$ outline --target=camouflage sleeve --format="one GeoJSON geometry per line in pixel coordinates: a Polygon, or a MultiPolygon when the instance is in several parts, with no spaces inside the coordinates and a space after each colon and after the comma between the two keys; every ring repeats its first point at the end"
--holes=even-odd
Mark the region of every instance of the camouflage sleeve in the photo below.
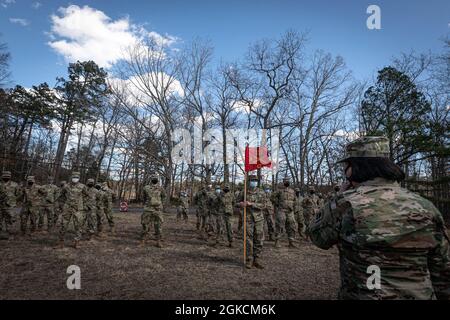
{"type": "Polygon", "coordinates": [[[166,198],[166,193],[164,188],[161,188],[161,201],[164,202],[166,198]]]}
{"type": "Polygon", "coordinates": [[[325,204],[316,215],[308,229],[311,240],[317,247],[324,249],[329,249],[338,242],[341,225],[341,219],[342,215],[347,214],[351,210],[351,206],[349,202],[341,198],[339,202],[330,201],[325,204]]]}
{"type": "Polygon", "coordinates": [[[437,299],[444,300],[450,300],[450,257],[449,244],[450,242],[449,237],[445,229],[445,225],[442,216],[438,212],[437,221],[437,227],[436,238],[438,241],[438,246],[429,253],[428,262],[432,283],[437,299]]]}

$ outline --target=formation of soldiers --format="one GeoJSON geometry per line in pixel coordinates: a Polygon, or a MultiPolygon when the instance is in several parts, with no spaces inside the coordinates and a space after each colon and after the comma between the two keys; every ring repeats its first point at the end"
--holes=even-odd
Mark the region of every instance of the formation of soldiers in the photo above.
{"type": "Polygon", "coordinates": [[[74,231],[74,247],[78,247],[84,233],[89,241],[94,234],[102,237],[104,220],[108,222],[111,233],[115,233],[113,213],[113,193],[106,184],[95,184],[94,179],[88,179],[86,186],[80,182],[80,172],[73,172],[69,183],[62,181],[59,187],[53,183],[53,178],[49,177],[46,185],[37,185],[34,176],[28,176],[24,188],[11,179],[11,172],[3,170],[0,185],[0,237],[7,240],[11,234],[10,230],[16,219],[16,211],[18,203],[22,204],[19,215],[20,219],[20,231],[23,236],[30,236],[35,232],[52,232],[59,224],[59,248],[64,246],[66,235],[71,226],[74,231]]]}
{"type": "MultiPolygon", "coordinates": [[[[427,200],[403,188],[397,183],[405,178],[402,170],[388,159],[388,139],[381,137],[363,137],[347,145],[347,155],[342,161],[347,182],[335,187],[327,196],[321,195],[311,186],[303,196],[299,188],[293,188],[288,178],[283,179],[283,183],[272,191],[269,185],[261,186],[257,175],[249,175],[247,193],[240,189],[233,193],[229,184],[204,185],[193,197],[192,205],[196,206],[196,228],[200,238],[216,246],[220,245],[225,235],[229,248],[233,248],[234,238],[232,220],[235,211],[239,212],[238,231],[242,230],[242,224],[246,225],[246,259],[245,267],[263,269],[262,256],[263,244],[267,228],[268,240],[274,242],[274,247],[279,249],[284,233],[287,237],[289,248],[296,248],[299,241],[310,241],[320,248],[327,249],[336,245],[340,253],[341,282],[340,299],[382,299],[386,298],[417,299],[450,298],[450,272],[449,239],[441,213],[427,200]],[[382,289],[375,292],[367,288],[367,266],[375,266],[383,270],[382,289]],[[372,161],[366,163],[366,167],[351,166],[354,161],[364,161],[370,157],[372,161]],[[365,172],[361,176],[373,175],[365,180],[358,176],[361,167],[365,172]],[[379,166],[374,169],[369,166],[379,166]]],[[[110,232],[114,233],[114,221],[112,213],[113,192],[105,184],[101,185],[88,178],[86,185],[80,183],[80,173],[72,172],[71,181],[56,186],[50,177],[46,185],[38,186],[33,176],[27,177],[25,188],[11,180],[11,172],[3,171],[0,184],[0,234],[3,239],[7,238],[16,219],[15,211],[18,203],[22,203],[20,214],[20,232],[25,235],[44,230],[51,231],[60,223],[59,245],[63,247],[67,232],[71,224],[75,233],[73,246],[77,247],[84,234],[88,240],[95,234],[102,235],[104,218],[109,224],[110,232]]],[[[152,175],[149,184],[143,188],[144,206],[141,218],[142,230],[141,245],[145,245],[150,237],[150,228],[154,229],[156,247],[161,248],[163,237],[163,211],[166,195],[156,175],[152,175]]],[[[182,190],[178,200],[177,219],[187,221],[190,203],[188,193],[182,190]]]]}

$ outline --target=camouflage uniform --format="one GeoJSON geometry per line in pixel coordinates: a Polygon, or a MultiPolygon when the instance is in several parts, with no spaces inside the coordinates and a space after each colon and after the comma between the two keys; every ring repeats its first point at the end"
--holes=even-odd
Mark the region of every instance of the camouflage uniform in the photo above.
{"type": "Polygon", "coordinates": [[[142,244],[148,239],[150,228],[150,224],[153,223],[158,247],[161,247],[162,228],[163,218],[163,204],[165,197],[165,193],[164,189],[157,184],[157,177],[153,175],[152,180],[152,184],[148,185],[144,187],[144,211],[141,218],[142,228],[143,226],[142,239],[142,244]]]}
{"type": "Polygon", "coordinates": [[[265,221],[267,225],[268,233],[269,237],[269,241],[271,241],[275,240],[275,231],[273,217],[274,208],[271,199],[271,195],[269,190],[267,188],[266,195],[264,202],[264,215],[265,221]]]}
{"type": "MultiPolygon", "coordinates": [[[[282,228],[285,227],[289,242],[289,247],[295,247],[294,243],[296,226],[297,226],[294,215],[295,205],[295,191],[288,186],[281,186],[278,191],[273,194],[273,200],[275,207],[276,226],[275,233],[275,246],[279,246],[279,241],[281,238],[282,232],[282,228]]],[[[284,179],[284,183],[288,182],[288,179],[284,179]]]]}
{"type": "Polygon", "coordinates": [[[4,198],[0,205],[0,235],[5,238],[5,239],[9,237],[9,228],[15,221],[15,210],[17,203],[17,199],[21,197],[21,191],[19,185],[15,182],[11,181],[11,172],[7,171],[2,171],[2,180],[0,183],[0,188],[3,188],[4,198]],[[5,230],[5,233],[2,231],[5,230]]]}
{"type": "Polygon", "coordinates": [[[23,207],[20,213],[20,228],[22,234],[27,234],[27,229],[28,221],[30,221],[30,231],[33,232],[36,230],[36,223],[39,216],[39,212],[41,207],[41,200],[45,194],[45,192],[42,188],[35,184],[35,180],[33,176],[29,176],[27,179],[27,185],[24,189],[23,200],[23,207]]]}
{"type": "Polygon", "coordinates": [[[115,231],[115,227],[113,215],[113,199],[114,193],[108,186],[106,182],[103,185],[102,190],[104,193],[103,202],[105,216],[108,222],[109,228],[110,226],[110,230],[113,234],[115,231]]]}
{"type": "MultiPolygon", "coordinates": [[[[305,224],[307,226],[309,226],[310,222],[313,220],[316,213],[318,209],[319,209],[318,204],[319,203],[318,198],[315,194],[315,192],[314,188],[310,187],[309,190],[309,195],[305,196],[302,202],[303,212],[305,224]]],[[[306,230],[306,234],[308,235],[308,227],[306,230]]]]}
{"type": "MultiPolygon", "coordinates": [[[[310,235],[314,244],[326,250],[336,244],[340,254],[341,287],[338,296],[342,299],[450,299],[450,269],[449,242],[442,216],[432,203],[416,194],[400,187],[398,183],[380,178],[360,183],[356,188],[342,193],[323,207],[310,227],[310,235]],[[381,273],[381,289],[369,290],[367,284],[369,275],[367,271],[368,267],[374,265],[379,266],[381,273]]],[[[389,151],[387,139],[380,137],[364,137],[350,144],[346,149],[350,157],[387,157],[389,151]]]]}
{"type": "MultiPolygon", "coordinates": [[[[247,205],[246,214],[246,232],[247,230],[246,238],[246,252],[247,256],[246,267],[250,268],[254,266],[258,268],[263,268],[260,262],[260,258],[263,246],[264,232],[264,216],[263,212],[265,200],[265,193],[257,187],[254,188],[249,188],[247,194],[246,201],[251,203],[247,205]],[[253,265],[252,263],[252,256],[253,258],[253,265]]],[[[248,179],[250,181],[258,181],[257,175],[250,175],[248,179]]],[[[243,202],[243,195],[241,195],[241,199],[243,202]]]]}
{"type": "Polygon", "coordinates": [[[106,216],[105,211],[105,202],[107,202],[108,201],[106,192],[102,191],[102,187],[98,182],[95,186],[95,187],[97,191],[96,206],[96,217],[97,229],[98,233],[102,233],[103,231],[103,217],[106,216]]]}
{"type": "MultiPolygon", "coordinates": [[[[60,242],[64,245],[64,239],[70,224],[72,222],[75,235],[74,239],[76,248],[81,239],[82,233],[83,214],[85,203],[88,196],[86,186],[79,182],[72,181],[65,185],[61,191],[60,197],[64,202],[60,233],[60,242]]],[[[80,172],[72,172],[72,179],[80,179],[80,172]]]]}
{"type": "Polygon", "coordinates": [[[216,195],[212,189],[209,185],[206,192],[206,209],[207,213],[206,220],[206,230],[208,235],[210,236],[216,233],[217,224],[216,226],[217,220],[215,216],[217,213],[214,206],[216,195]]]}
{"type": "Polygon", "coordinates": [[[67,183],[66,181],[61,181],[60,186],[56,191],[55,196],[55,205],[53,222],[53,226],[57,226],[59,217],[61,216],[63,212],[64,202],[64,197],[61,196],[62,192],[62,190],[67,183]]]}
{"type": "Polygon", "coordinates": [[[180,194],[179,202],[179,206],[177,208],[177,220],[181,219],[181,216],[183,216],[183,218],[186,222],[188,219],[187,211],[189,207],[189,200],[186,194],[184,192],[180,194]]]}
{"type": "Polygon", "coordinates": [[[53,184],[53,181],[50,177],[49,183],[41,187],[41,188],[45,194],[45,196],[43,200],[41,209],[39,213],[38,230],[42,230],[44,223],[45,216],[47,220],[47,230],[52,230],[56,223],[55,216],[55,201],[58,195],[59,189],[56,185],[53,184]]]}
{"type": "Polygon", "coordinates": [[[208,204],[208,200],[207,191],[204,187],[202,190],[197,193],[196,198],[198,219],[199,217],[198,224],[199,228],[197,229],[202,233],[206,231],[207,226],[208,204]]]}
{"type": "Polygon", "coordinates": [[[86,189],[86,195],[84,203],[84,208],[83,227],[84,231],[88,234],[89,239],[95,232],[96,225],[97,209],[99,198],[100,195],[98,191],[94,186],[94,179],[88,179],[86,189]]]}
{"type": "Polygon", "coordinates": [[[295,219],[297,223],[297,229],[299,236],[299,238],[303,238],[302,239],[306,238],[305,234],[306,228],[302,205],[303,199],[303,198],[300,193],[300,189],[296,189],[296,196],[294,206],[295,219]]]}
{"type": "MultiPolygon", "coordinates": [[[[233,215],[234,207],[234,199],[233,195],[230,191],[229,185],[225,185],[222,192],[217,196],[216,201],[216,210],[220,213],[219,217],[221,218],[220,224],[220,228],[224,225],[227,236],[228,244],[229,242],[229,247],[232,247],[233,239],[233,234],[231,220],[233,215]]],[[[220,237],[220,229],[217,235],[217,241],[220,237]]]]}

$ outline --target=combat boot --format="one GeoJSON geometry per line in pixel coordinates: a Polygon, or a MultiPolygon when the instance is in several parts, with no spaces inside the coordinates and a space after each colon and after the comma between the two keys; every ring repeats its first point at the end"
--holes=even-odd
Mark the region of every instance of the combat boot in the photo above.
{"type": "Polygon", "coordinates": [[[252,260],[251,259],[247,259],[246,261],[245,268],[247,269],[251,269],[253,266],[252,260]]]}
{"type": "Polygon", "coordinates": [[[74,240],[74,242],[73,246],[75,249],[79,249],[80,247],[80,241],[78,240],[74,240]]]}
{"type": "Polygon", "coordinates": [[[260,259],[259,258],[255,258],[253,264],[254,267],[258,269],[264,269],[264,266],[260,263],[260,259]]]}
{"type": "Polygon", "coordinates": [[[54,249],[63,249],[65,245],[65,244],[64,240],[59,240],[58,242],[54,247],[54,249]]]}
{"type": "Polygon", "coordinates": [[[109,230],[110,234],[115,235],[116,231],[114,226],[111,226],[109,230]]]}
{"type": "Polygon", "coordinates": [[[146,244],[146,239],[141,239],[139,243],[140,248],[141,247],[144,247],[146,244]]]}
{"type": "Polygon", "coordinates": [[[289,240],[289,246],[287,247],[292,248],[298,248],[296,244],[293,242],[295,241],[289,240]]]}
{"type": "Polygon", "coordinates": [[[229,248],[233,248],[233,243],[231,240],[228,245],[229,248]]]}
{"type": "Polygon", "coordinates": [[[268,241],[274,241],[274,238],[272,234],[270,234],[269,237],[268,241]]]}
{"type": "Polygon", "coordinates": [[[157,248],[162,248],[163,247],[161,241],[162,240],[157,240],[156,245],[157,248]]]}
{"type": "Polygon", "coordinates": [[[281,244],[280,246],[278,239],[275,239],[274,247],[277,248],[281,248],[281,244]]]}

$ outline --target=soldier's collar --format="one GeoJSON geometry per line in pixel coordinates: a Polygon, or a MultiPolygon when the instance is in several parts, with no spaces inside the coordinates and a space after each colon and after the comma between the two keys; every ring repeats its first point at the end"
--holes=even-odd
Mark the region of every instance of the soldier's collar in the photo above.
{"type": "Polygon", "coordinates": [[[395,181],[386,179],[385,178],[377,177],[377,178],[360,183],[358,187],[361,186],[373,186],[384,185],[388,184],[389,185],[399,186],[399,183],[395,181]]]}

